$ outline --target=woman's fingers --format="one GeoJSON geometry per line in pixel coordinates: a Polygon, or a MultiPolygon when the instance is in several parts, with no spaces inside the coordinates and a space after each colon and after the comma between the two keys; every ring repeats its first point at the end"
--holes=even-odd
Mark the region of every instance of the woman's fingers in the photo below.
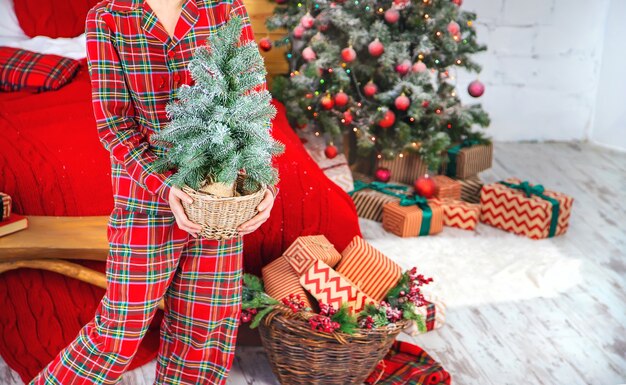
{"type": "Polygon", "coordinates": [[[180,201],[184,199],[186,202],[190,203],[193,201],[191,197],[178,188],[172,188],[170,192],[170,196],[169,203],[176,220],[178,227],[185,231],[189,232],[193,236],[197,238],[197,234],[202,230],[202,226],[193,222],[189,220],[180,201]]]}

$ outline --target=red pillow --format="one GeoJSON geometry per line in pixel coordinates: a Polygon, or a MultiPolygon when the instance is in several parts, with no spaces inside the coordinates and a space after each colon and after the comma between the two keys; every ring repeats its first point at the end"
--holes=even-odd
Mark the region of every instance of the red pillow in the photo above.
{"type": "Polygon", "coordinates": [[[17,91],[23,89],[31,89],[36,91],[57,90],[69,82],[75,75],[80,65],[79,61],[57,55],[43,54],[17,48],[7,47],[0,47],[0,90],[5,91],[17,91]]]}
{"type": "Polygon", "coordinates": [[[19,23],[25,34],[30,37],[34,37],[38,35],[48,36],[53,38],[64,37],[72,38],[84,33],[86,16],[88,11],[101,0],[16,0],[14,3],[15,12],[19,23]]]}

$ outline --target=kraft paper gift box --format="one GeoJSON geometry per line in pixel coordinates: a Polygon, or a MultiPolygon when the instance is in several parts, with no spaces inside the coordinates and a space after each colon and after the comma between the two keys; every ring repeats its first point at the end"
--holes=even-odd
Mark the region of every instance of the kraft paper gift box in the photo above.
{"type": "Polygon", "coordinates": [[[299,280],[300,276],[317,260],[321,260],[332,267],[339,262],[341,255],[327,239],[324,235],[315,235],[311,236],[302,236],[297,238],[283,253],[283,255],[262,268],[262,274],[266,292],[273,298],[279,300],[292,294],[299,294],[304,301],[306,306],[312,307],[312,303],[307,296],[307,292],[301,286],[299,280]]]}
{"type": "Polygon", "coordinates": [[[330,166],[324,166],[325,162],[318,163],[326,176],[337,185],[347,192],[353,190],[354,186],[354,182],[352,174],[344,154],[338,154],[333,160],[339,159],[341,161],[330,166]]]}
{"type": "Polygon", "coordinates": [[[435,192],[434,197],[441,199],[450,199],[461,200],[461,183],[444,175],[436,175],[432,177],[432,178],[435,183],[435,192]]]}
{"type": "Polygon", "coordinates": [[[441,206],[443,210],[443,226],[454,227],[467,230],[475,230],[480,218],[480,205],[452,199],[431,199],[428,204],[441,206]]]}
{"type": "Polygon", "coordinates": [[[304,302],[306,307],[313,308],[313,303],[308,296],[306,291],[300,284],[299,279],[299,275],[294,271],[289,263],[285,258],[281,256],[268,264],[262,268],[262,276],[264,284],[264,288],[266,293],[273,298],[280,301],[291,294],[299,295],[304,302]]]}
{"type": "Polygon", "coordinates": [[[415,201],[405,200],[387,203],[383,207],[383,216],[382,225],[385,230],[401,237],[412,237],[437,234],[443,230],[443,207],[436,205],[429,205],[425,198],[417,197],[412,198],[417,199],[423,202],[418,205],[415,201]]]}
{"type": "Polygon", "coordinates": [[[445,319],[446,305],[439,297],[427,294],[423,296],[428,303],[425,305],[417,308],[418,314],[420,314],[424,323],[425,330],[420,328],[415,320],[412,322],[402,331],[411,336],[415,336],[433,330],[437,329],[444,325],[445,319]]]}
{"type": "Polygon", "coordinates": [[[312,265],[300,278],[300,284],[316,298],[318,302],[331,305],[338,310],[343,303],[347,304],[350,312],[355,314],[363,310],[366,304],[378,302],[369,297],[361,290],[349,280],[344,277],[329,266],[320,260],[316,260],[312,265]]]}
{"type": "Polygon", "coordinates": [[[313,235],[311,236],[300,236],[283,252],[282,257],[285,258],[291,267],[298,276],[302,275],[318,259],[333,267],[340,261],[341,255],[324,235],[313,235]]]}
{"type": "Polygon", "coordinates": [[[416,179],[425,175],[428,170],[427,165],[418,154],[412,153],[408,153],[390,160],[382,158],[377,160],[374,169],[375,170],[380,167],[389,169],[391,173],[391,180],[406,184],[413,185],[416,179]]]}
{"type": "Polygon", "coordinates": [[[2,210],[0,214],[0,220],[3,220],[8,219],[11,213],[12,204],[12,200],[10,196],[7,194],[0,192],[0,199],[2,202],[2,210]]]}
{"type": "Polygon", "coordinates": [[[565,194],[545,189],[540,185],[533,185],[516,178],[510,178],[504,181],[483,186],[481,193],[481,221],[485,223],[519,235],[523,235],[533,239],[540,239],[561,235],[567,232],[573,202],[573,198],[565,194]]]}
{"type": "Polygon", "coordinates": [[[382,221],[382,208],[387,203],[401,200],[399,199],[411,190],[408,185],[392,183],[384,183],[375,181],[367,183],[359,180],[354,181],[354,190],[349,192],[354,202],[357,213],[359,217],[380,222],[382,221]]]}
{"type": "Polygon", "coordinates": [[[461,184],[461,200],[471,203],[480,203],[480,194],[482,187],[484,184],[478,176],[471,176],[463,179],[457,179],[455,180],[461,184]]]}
{"type": "Polygon", "coordinates": [[[376,301],[380,301],[386,296],[387,292],[397,284],[402,275],[401,267],[381,252],[373,247],[369,243],[359,236],[355,236],[348,246],[342,252],[342,258],[335,268],[337,272],[349,280],[354,284],[368,296],[376,301]]]}
{"type": "Polygon", "coordinates": [[[466,178],[471,176],[475,176],[479,173],[492,167],[493,157],[493,146],[491,143],[487,144],[478,144],[474,141],[465,141],[452,147],[447,151],[447,155],[448,159],[443,162],[443,170],[446,175],[453,178],[466,178]]]}

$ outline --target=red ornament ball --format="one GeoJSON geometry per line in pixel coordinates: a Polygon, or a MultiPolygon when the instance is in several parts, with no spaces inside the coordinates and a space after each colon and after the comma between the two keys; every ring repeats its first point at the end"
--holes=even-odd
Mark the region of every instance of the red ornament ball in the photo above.
{"type": "Polygon", "coordinates": [[[314,24],[315,20],[310,14],[311,13],[306,13],[300,20],[300,25],[305,28],[308,29],[312,28],[314,24]]]}
{"type": "Polygon", "coordinates": [[[284,4],[289,0],[276,0],[276,3],[279,4],[284,4]]]}
{"type": "Polygon", "coordinates": [[[395,67],[396,72],[397,72],[402,76],[407,74],[411,69],[411,62],[408,60],[404,60],[395,67]]]}
{"type": "Polygon", "coordinates": [[[323,109],[328,110],[332,109],[333,108],[335,103],[334,104],[333,98],[329,95],[325,96],[321,99],[321,105],[323,109]]]}
{"type": "Polygon", "coordinates": [[[347,63],[349,63],[355,60],[357,56],[356,51],[350,46],[351,47],[344,48],[341,52],[342,60],[347,63]]]}
{"type": "Polygon", "coordinates": [[[381,167],[377,169],[376,170],[374,176],[375,180],[385,183],[386,183],[390,180],[391,176],[391,171],[387,168],[381,167]]]}
{"type": "Polygon", "coordinates": [[[436,189],[436,185],[434,180],[428,176],[424,176],[417,179],[414,183],[414,187],[416,194],[428,199],[432,198],[434,196],[436,189]]]}
{"type": "Polygon", "coordinates": [[[460,7],[462,4],[463,0],[451,0],[452,2],[453,3],[458,6],[460,7]]]}
{"type": "Polygon", "coordinates": [[[324,151],[325,155],[328,159],[332,159],[336,157],[338,153],[337,147],[333,145],[330,145],[326,147],[324,151]]]}
{"type": "Polygon", "coordinates": [[[485,88],[484,84],[482,83],[478,80],[474,80],[469,84],[468,89],[468,93],[473,97],[477,98],[483,95],[485,88]]]}
{"type": "Polygon", "coordinates": [[[415,72],[423,72],[427,70],[427,68],[425,64],[421,61],[417,61],[419,62],[414,63],[412,67],[412,71],[415,72]]]}
{"type": "Polygon", "coordinates": [[[400,14],[397,9],[393,8],[389,8],[386,12],[385,10],[384,17],[385,21],[391,24],[395,24],[399,19],[400,18],[400,14]]]}
{"type": "Polygon", "coordinates": [[[293,34],[296,39],[298,39],[302,38],[303,35],[305,30],[302,26],[299,25],[295,27],[293,31],[293,34]]]}
{"type": "Polygon", "coordinates": [[[452,21],[448,24],[447,28],[447,32],[448,31],[450,35],[459,35],[460,33],[460,26],[457,22],[453,21],[452,21]]]}
{"type": "Polygon", "coordinates": [[[306,47],[302,52],[302,58],[308,62],[315,60],[317,58],[316,54],[312,48],[310,47],[306,47]]]}
{"type": "Polygon", "coordinates": [[[348,110],[343,113],[343,117],[342,122],[346,126],[351,124],[353,120],[352,114],[351,114],[350,110],[348,110]]]}
{"type": "Polygon", "coordinates": [[[375,39],[375,40],[371,42],[368,46],[368,50],[371,56],[377,57],[383,54],[384,52],[384,45],[380,42],[378,38],[375,39]]]}
{"type": "Polygon", "coordinates": [[[259,42],[259,46],[261,50],[266,52],[271,50],[272,46],[272,43],[270,39],[266,37],[266,38],[261,39],[259,42]]]}
{"type": "Polygon", "coordinates": [[[345,92],[341,91],[334,95],[334,102],[337,107],[341,107],[345,106],[348,102],[349,101],[349,97],[345,92]]]}
{"type": "Polygon", "coordinates": [[[424,100],[422,103],[422,107],[427,108],[429,107],[430,103],[428,100],[424,100]]]}
{"type": "Polygon", "coordinates": [[[406,95],[402,94],[396,98],[394,102],[396,108],[401,111],[406,111],[410,105],[411,101],[406,95]]]}
{"type": "Polygon", "coordinates": [[[392,110],[387,110],[387,111],[382,119],[378,121],[378,125],[383,128],[388,128],[392,126],[395,122],[395,114],[392,110]]]}
{"type": "Polygon", "coordinates": [[[378,89],[378,88],[374,82],[370,80],[364,87],[363,90],[364,94],[368,97],[372,97],[373,96],[377,93],[378,89]]]}
{"type": "Polygon", "coordinates": [[[411,0],[393,0],[393,3],[394,7],[398,9],[402,9],[406,7],[410,4],[411,0]]]}

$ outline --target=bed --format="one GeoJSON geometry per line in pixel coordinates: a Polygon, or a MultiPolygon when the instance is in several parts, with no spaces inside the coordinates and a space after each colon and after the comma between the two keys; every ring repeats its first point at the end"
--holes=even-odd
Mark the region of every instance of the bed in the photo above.
{"type": "MultiPolygon", "coordinates": [[[[62,217],[78,221],[83,217],[106,217],[113,208],[109,155],[98,140],[91,105],[90,81],[85,59],[81,57],[80,22],[94,1],[75,1],[69,17],[74,30],[67,31],[50,25],[23,22],[34,33],[40,33],[42,27],[48,28],[51,35],[78,33],[69,40],[39,36],[36,42],[23,31],[20,36],[9,36],[3,28],[10,24],[5,18],[7,10],[14,11],[9,0],[0,0],[0,38],[0,45],[46,50],[58,50],[80,61],[78,72],[70,82],[56,91],[36,92],[29,90],[13,92],[0,92],[0,190],[12,196],[14,212],[26,215],[62,217]]],[[[340,250],[347,245],[354,235],[360,234],[356,213],[350,197],[340,188],[330,181],[308,155],[299,139],[287,122],[284,106],[274,101],[278,113],[273,122],[272,136],[285,144],[286,152],[274,160],[281,177],[280,190],[270,219],[256,232],[245,237],[244,248],[245,271],[261,275],[261,267],[275,259],[299,235],[324,234],[340,250]]],[[[0,355],[26,381],[45,365],[78,331],[90,318],[104,291],[100,288],[52,272],[30,269],[17,269],[0,274],[0,355]]],[[[25,0],[15,4],[15,15],[25,18],[31,13],[40,18],[54,17],[54,7],[46,7],[53,1],[25,0]],[[36,5],[39,12],[30,12],[36,5]]],[[[155,357],[158,342],[158,330],[154,327],[148,334],[132,366],[140,365],[155,357]]],[[[104,260],[88,261],[79,259],[77,263],[99,272],[104,270],[104,260]]],[[[105,235],[105,220],[99,232],[105,235]]],[[[158,316],[152,324],[158,327],[158,316]]]]}

